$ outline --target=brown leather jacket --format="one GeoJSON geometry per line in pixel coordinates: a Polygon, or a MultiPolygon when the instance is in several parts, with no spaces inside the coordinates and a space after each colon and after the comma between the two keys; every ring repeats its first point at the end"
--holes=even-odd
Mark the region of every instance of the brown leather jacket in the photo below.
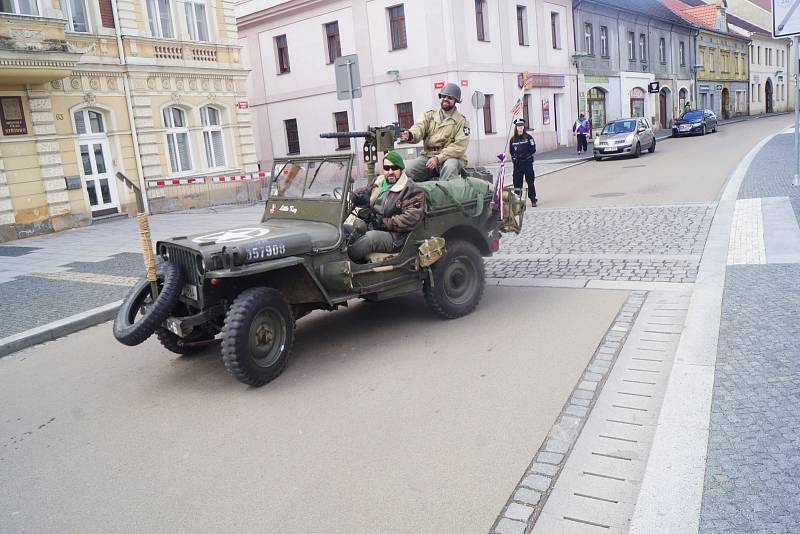
{"type": "Polygon", "coordinates": [[[398,181],[388,189],[384,197],[383,202],[379,202],[380,185],[386,180],[383,176],[377,178],[371,188],[367,187],[355,192],[356,198],[356,205],[364,206],[368,204],[371,209],[382,216],[383,229],[392,233],[394,247],[396,251],[400,250],[405,242],[407,235],[423,220],[426,210],[426,204],[424,192],[420,187],[403,173],[398,181]]]}

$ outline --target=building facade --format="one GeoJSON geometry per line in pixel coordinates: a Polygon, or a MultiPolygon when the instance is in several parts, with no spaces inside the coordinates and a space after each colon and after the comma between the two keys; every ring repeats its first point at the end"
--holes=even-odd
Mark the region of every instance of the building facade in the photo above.
{"type": "Polygon", "coordinates": [[[347,141],[319,140],[319,132],[355,130],[397,122],[406,129],[428,109],[439,107],[437,92],[447,81],[460,85],[462,93],[461,111],[471,122],[471,140],[467,155],[471,163],[494,161],[504,146],[511,124],[511,111],[524,85],[524,112],[541,151],[574,143],[570,129],[577,110],[575,72],[571,58],[574,48],[570,0],[482,0],[436,0],[399,2],[395,0],[302,0],[278,1],[248,0],[237,5],[238,31],[252,71],[248,92],[255,121],[265,126],[255,133],[260,161],[295,153],[322,153],[351,149],[347,141]],[[354,101],[352,113],[349,100],[337,100],[334,63],[336,57],[357,54],[362,96],[354,101]],[[485,95],[485,105],[476,110],[470,99],[477,90],[485,95]]]}
{"type": "Polygon", "coordinates": [[[598,134],[607,121],[624,117],[639,116],[648,118],[656,128],[671,128],[673,119],[680,113],[693,91],[692,66],[694,60],[693,43],[694,28],[660,4],[657,0],[586,0],[573,2],[576,48],[583,56],[580,60],[580,104],[590,121],[593,135],[598,134]],[[657,81],[658,89],[653,86],[657,81]]]}
{"type": "MultiPolygon", "coordinates": [[[[246,72],[242,66],[232,3],[226,0],[144,0],[36,0],[28,1],[2,2],[0,26],[0,241],[85,225],[135,208],[135,198],[114,177],[119,171],[141,185],[147,180],[256,171],[254,146],[248,110],[237,107],[237,102],[244,101],[246,72]]],[[[175,196],[176,192],[161,191],[163,197],[175,196]]]]}
{"type": "Polygon", "coordinates": [[[750,114],[755,115],[793,110],[792,104],[793,100],[794,87],[791,82],[792,62],[791,54],[793,53],[791,39],[776,39],[772,37],[770,32],[752,25],[737,24],[736,29],[741,28],[741,32],[752,40],[749,51],[750,63],[750,114]]]}

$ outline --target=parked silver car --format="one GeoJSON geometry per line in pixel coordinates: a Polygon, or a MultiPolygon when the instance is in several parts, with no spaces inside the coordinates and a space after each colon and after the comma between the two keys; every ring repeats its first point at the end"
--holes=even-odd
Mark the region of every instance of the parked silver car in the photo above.
{"type": "Polygon", "coordinates": [[[606,124],[593,145],[593,152],[595,160],[600,161],[603,157],[625,155],[640,156],[643,149],[647,149],[651,153],[655,151],[656,145],[656,138],[652,127],[647,119],[639,117],[614,120],[606,124]]]}

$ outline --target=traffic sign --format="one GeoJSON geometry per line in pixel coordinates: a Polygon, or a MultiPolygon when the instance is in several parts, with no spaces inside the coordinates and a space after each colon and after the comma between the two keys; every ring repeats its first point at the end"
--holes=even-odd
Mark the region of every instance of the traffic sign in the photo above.
{"type": "Polygon", "coordinates": [[[800,35],[800,0],[772,0],[773,26],[773,35],[776,37],[784,37],[800,35]]]}
{"type": "Polygon", "coordinates": [[[353,98],[361,98],[362,95],[358,62],[358,58],[356,54],[337,57],[334,62],[337,96],[338,100],[347,100],[353,98]]]}
{"type": "Polygon", "coordinates": [[[471,98],[471,102],[474,109],[482,109],[485,105],[485,95],[479,91],[475,91],[471,98]]]}

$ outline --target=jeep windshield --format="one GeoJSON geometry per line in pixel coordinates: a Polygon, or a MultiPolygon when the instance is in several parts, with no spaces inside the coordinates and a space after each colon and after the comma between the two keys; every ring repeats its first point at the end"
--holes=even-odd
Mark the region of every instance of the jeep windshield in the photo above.
{"type": "Polygon", "coordinates": [[[352,165],[350,155],[325,157],[276,159],[272,168],[272,178],[270,190],[270,198],[302,199],[306,200],[319,199],[341,199],[346,178],[350,175],[352,165]]]}

